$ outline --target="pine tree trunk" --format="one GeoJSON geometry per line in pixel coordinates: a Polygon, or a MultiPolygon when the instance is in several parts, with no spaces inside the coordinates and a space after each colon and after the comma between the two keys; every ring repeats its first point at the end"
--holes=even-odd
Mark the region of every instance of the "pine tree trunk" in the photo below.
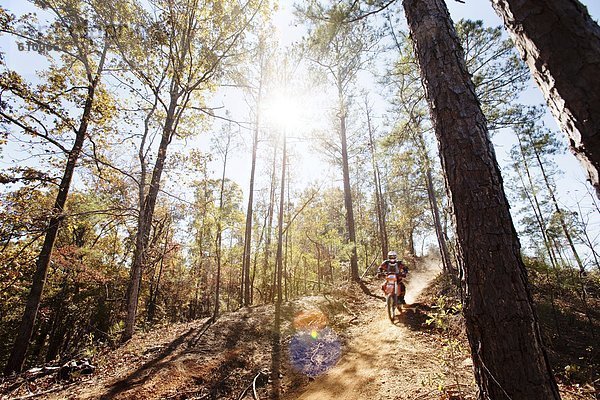
{"type": "Polygon", "coordinates": [[[222,249],[222,212],[224,204],[224,188],[226,173],[230,141],[232,136],[228,136],[224,152],[224,157],[222,174],[219,197],[219,203],[217,223],[217,235],[215,243],[216,250],[217,268],[215,298],[213,320],[214,322],[218,318],[220,305],[220,286],[222,263],[222,257],[221,253],[222,249]]]}
{"type": "Polygon", "coordinates": [[[487,125],[464,62],[464,55],[445,4],[443,0],[403,0],[404,7],[425,85],[456,223],[459,265],[463,272],[465,287],[464,311],[476,379],[480,389],[479,399],[497,399],[544,400],[560,398],[542,342],[532,299],[527,284],[526,271],[520,255],[520,246],[511,218],[492,144],[488,136],[487,125]]]}
{"type": "MultiPolygon", "coordinates": [[[[546,223],[540,203],[538,199],[526,156],[526,152],[520,135],[517,131],[517,134],[523,169],[518,164],[515,168],[523,185],[523,187],[536,219],[537,224],[543,239],[544,243],[550,262],[552,270],[557,275],[557,268],[558,264],[556,254],[546,231],[546,223]],[[522,169],[525,172],[529,186],[531,189],[531,193],[527,192],[527,188],[522,175],[522,169]]],[[[556,305],[554,289],[560,280],[556,279],[555,284],[550,287],[549,294],[552,313],[556,333],[560,338],[561,332],[556,305]]],[[[550,277],[547,272],[547,278],[550,283],[550,277]]]]}
{"type": "Polygon", "coordinates": [[[371,121],[370,111],[367,104],[367,110],[366,114],[367,118],[367,124],[369,135],[369,147],[371,156],[374,180],[376,207],[379,229],[379,238],[381,243],[382,259],[386,260],[388,251],[388,240],[386,223],[385,208],[383,201],[379,169],[376,160],[376,152],[371,121]]]}
{"type": "Polygon", "coordinates": [[[431,169],[429,165],[427,165],[426,172],[426,183],[428,198],[430,205],[435,228],[436,235],[440,249],[440,253],[442,260],[443,269],[445,274],[451,274],[455,278],[455,272],[448,249],[446,241],[443,232],[437,200],[433,184],[433,181],[431,169]]]}
{"type": "MultiPolygon", "coordinates": [[[[273,225],[276,182],[277,149],[276,145],[274,149],[273,159],[269,200],[267,230],[265,245],[264,265],[265,273],[267,273],[271,256],[272,228],[273,225]]],[[[270,289],[268,292],[268,301],[272,303],[275,299],[275,292],[277,275],[275,267],[270,280],[270,289]]],[[[266,280],[268,277],[265,277],[266,280]]]]}
{"type": "Polygon", "coordinates": [[[425,182],[433,220],[441,256],[443,269],[444,273],[451,274],[453,278],[458,279],[448,248],[440,215],[436,193],[434,187],[432,173],[431,162],[421,128],[415,134],[415,143],[417,146],[424,164],[423,168],[425,173],[425,182]]]}
{"type": "Polygon", "coordinates": [[[350,182],[349,163],[347,145],[346,118],[345,112],[343,109],[339,118],[340,120],[340,136],[342,151],[343,182],[344,190],[344,202],[346,210],[346,219],[349,243],[352,247],[351,252],[350,265],[351,279],[355,281],[360,280],[358,268],[358,264],[356,244],[356,240],[355,225],[353,209],[352,194],[350,182]]]}
{"type": "Polygon", "coordinates": [[[586,170],[599,199],[600,195],[600,82],[597,75],[600,68],[600,27],[590,16],[585,6],[576,0],[492,0],[493,6],[504,22],[522,56],[528,65],[550,108],[561,129],[568,135],[571,149],[586,170]]]}
{"type": "Polygon", "coordinates": [[[160,289],[161,280],[163,272],[164,266],[164,260],[168,251],[169,232],[170,226],[170,222],[168,226],[167,224],[163,249],[163,253],[160,260],[159,267],[158,275],[154,284],[150,286],[149,298],[147,308],[147,321],[151,323],[155,320],[159,293],[160,289]]]}
{"type": "Polygon", "coordinates": [[[282,287],[283,261],[283,228],[284,210],[285,188],[286,166],[286,138],[284,135],[283,144],[282,167],[279,206],[278,233],[277,239],[276,266],[275,272],[276,276],[276,294],[273,337],[273,354],[271,378],[273,383],[273,390],[272,399],[280,399],[280,384],[281,354],[281,310],[283,298],[282,287]]]}
{"type": "Polygon", "coordinates": [[[251,171],[250,176],[248,205],[247,207],[245,228],[243,262],[242,270],[244,275],[244,288],[243,301],[242,305],[248,306],[251,304],[250,293],[250,285],[251,285],[249,272],[250,268],[251,252],[252,225],[253,205],[254,182],[256,163],[259,127],[259,111],[257,110],[256,124],[254,134],[252,152],[251,171]]]}

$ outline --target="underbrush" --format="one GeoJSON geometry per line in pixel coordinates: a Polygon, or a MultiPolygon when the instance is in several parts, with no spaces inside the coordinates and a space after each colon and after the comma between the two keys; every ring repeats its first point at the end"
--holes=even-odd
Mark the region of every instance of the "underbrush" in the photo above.
{"type": "Polygon", "coordinates": [[[448,275],[440,274],[424,292],[421,297],[430,307],[424,324],[430,328],[430,332],[441,345],[441,350],[437,357],[440,367],[440,372],[434,380],[442,399],[467,400],[476,399],[476,390],[472,375],[467,373],[465,368],[471,365],[469,349],[466,333],[459,290],[448,275]]]}
{"type": "MultiPolygon", "coordinates": [[[[595,399],[600,392],[600,344],[599,330],[600,320],[600,273],[593,271],[582,277],[571,269],[550,270],[544,265],[526,260],[529,276],[529,282],[537,313],[544,343],[560,389],[563,399],[595,399]]],[[[451,371],[464,354],[468,354],[468,344],[466,339],[464,319],[461,313],[461,292],[449,277],[440,275],[423,295],[428,304],[432,304],[427,323],[445,344],[444,356],[441,361],[443,367],[451,371]]]]}
{"type": "Polygon", "coordinates": [[[571,268],[552,268],[534,259],[526,259],[531,287],[544,341],[547,347],[550,361],[564,394],[574,394],[574,398],[592,398],[600,394],[600,336],[600,275],[597,270],[581,275],[571,268]]]}

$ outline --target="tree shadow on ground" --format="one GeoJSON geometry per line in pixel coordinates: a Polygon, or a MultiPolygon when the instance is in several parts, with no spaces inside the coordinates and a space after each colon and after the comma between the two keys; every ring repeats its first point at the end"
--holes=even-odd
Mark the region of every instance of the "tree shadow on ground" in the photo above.
{"type": "Polygon", "coordinates": [[[206,331],[212,325],[212,319],[208,319],[200,328],[191,328],[186,332],[174,340],[165,348],[161,351],[152,359],[142,365],[126,377],[112,384],[109,388],[107,392],[100,397],[101,400],[107,400],[112,399],[122,393],[143,385],[167,363],[166,359],[175,353],[180,347],[186,343],[190,344],[196,342],[206,331]]]}
{"type": "Polygon", "coordinates": [[[383,296],[374,294],[373,294],[369,288],[362,279],[356,282],[364,293],[369,296],[377,299],[384,300],[386,299],[383,296]]]}
{"type": "Polygon", "coordinates": [[[413,331],[431,331],[432,327],[425,322],[430,318],[428,314],[432,312],[433,309],[428,305],[423,303],[415,303],[411,304],[403,305],[403,312],[398,317],[396,323],[400,323],[413,331]]]}

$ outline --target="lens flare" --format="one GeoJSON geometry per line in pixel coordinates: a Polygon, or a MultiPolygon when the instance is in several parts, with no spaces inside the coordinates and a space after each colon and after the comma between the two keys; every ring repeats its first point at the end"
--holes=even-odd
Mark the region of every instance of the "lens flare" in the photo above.
{"type": "Polygon", "coordinates": [[[294,369],[310,377],[315,377],[326,372],[337,363],[341,355],[341,343],[336,333],[331,329],[327,327],[322,329],[304,330],[296,332],[292,338],[289,348],[290,363],[294,369]]]}

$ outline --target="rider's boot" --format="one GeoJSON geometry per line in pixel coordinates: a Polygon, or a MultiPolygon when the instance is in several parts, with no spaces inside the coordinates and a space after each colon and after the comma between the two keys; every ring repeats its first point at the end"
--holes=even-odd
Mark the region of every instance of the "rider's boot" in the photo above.
{"type": "Polygon", "coordinates": [[[406,289],[405,285],[401,282],[400,284],[398,298],[398,304],[403,305],[401,304],[406,304],[404,297],[405,297],[406,289]]]}

